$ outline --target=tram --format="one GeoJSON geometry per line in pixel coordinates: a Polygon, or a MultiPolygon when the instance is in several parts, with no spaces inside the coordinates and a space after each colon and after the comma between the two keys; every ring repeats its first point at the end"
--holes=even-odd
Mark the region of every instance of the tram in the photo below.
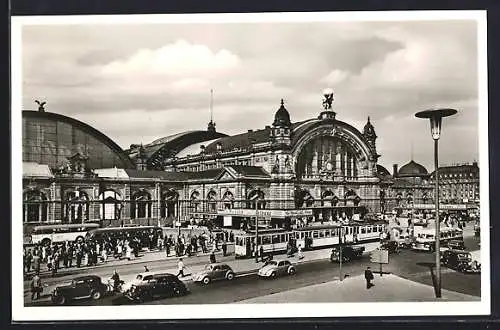
{"type": "MultiPolygon", "coordinates": [[[[346,225],[314,225],[290,230],[286,230],[282,228],[261,230],[258,231],[258,246],[261,247],[266,254],[277,254],[286,252],[288,246],[296,247],[300,245],[306,250],[311,249],[316,249],[335,246],[340,243],[340,237],[343,237],[342,243],[351,243],[358,244],[379,241],[382,234],[386,232],[386,223],[381,221],[370,223],[354,223],[346,225]]],[[[255,250],[255,231],[253,230],[235,236],[235,254],[237,258],[252,257],[255,250]]]]}

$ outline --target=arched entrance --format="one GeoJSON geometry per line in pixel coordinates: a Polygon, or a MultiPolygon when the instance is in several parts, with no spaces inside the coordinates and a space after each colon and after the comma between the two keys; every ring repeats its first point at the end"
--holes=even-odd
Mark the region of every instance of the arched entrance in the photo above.
{"type": "Polygon", "coordinates": [[[222,197],[224,209],[232,209],[234,206],[234,196],[229,190],[224,193],[223,198],[222,197]]]}
{"type": "Polygon", "coordinates": [[[103,191],[99,196],[100,204],[101,204],[100,211],[100,215],[103,220],[119,220],[121,217],[122,202],[122,198],[120,194],[115,191],[111,189],[103,191]]]}
{"type": "Polygon", "coordinates": [[[48,209],[47,198],[44,193],[37,189],[25,191],[23,198],[24,199],[23,208],[23,222],[47,222],[48,209]]]}
{"type": "Polygon", "coordinates": [[[89,220],[89,207],[90,203],[88,195],[85,191],[76,190],[74,191],[68,191],[65,196],[64,211],[64,222],[69,223],[83,223],[89,220]]]}
{"type": "Polygon", "coordinates": [[[131,219],[150,218],[151,216],[151,205],[152,205],[150,193],[144,190],[137,191],[132,197],[131,210],[131,219]]]}

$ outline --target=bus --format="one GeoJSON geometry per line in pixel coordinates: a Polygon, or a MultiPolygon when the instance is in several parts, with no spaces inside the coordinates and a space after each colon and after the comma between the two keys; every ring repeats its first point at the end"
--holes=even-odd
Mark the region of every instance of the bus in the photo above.
{"type": "MultiPolygon", "coordinates": [[[[423,228],[419,230],[414,232],[414,240],[412,244],[412,249],[416,250],[432,252],[435,250],[435,240],[436,242],[435,228],[423,228]]],[[[441,227],[440,230],[440,242],[442,243],[443,249],[446,249],[446,243],[452,240],[463,240],[463,234],[462,230],[458,228],[448,227],[441,227]]]]}
{"type": "MultiPolygon", "coordinates": [[[[302,246],[305,250],[312,249],[316,249],[335,246],[340,243],[340,234],[343,238],[342,243],[351,243],[358,244],[380,241],[382,234],[386,232],[386,222],[378,221],[373,223],[354,223],[346,225],[313,225],[291,230],[279,229],[259,230],[258,235],[258,246],[263,248],[264,253],[285,253],[288,246],[295,247],[302,246]]],[[[255,231],[248,231],[243,234],[237,234],[235,237],[235,254],[237,258],[246,257],[250,257],[254,254],[255,240],[255,231]]]]}
{"type": "Polygon", "coordinates": [[[123,240],[129,238],[139,238],[139,249],[148,248],[152,248],[157,246],[158,237],[164,237],[162,228],[157,226],[132,226],[130,227],[113,227],[94,229],[87,232],[85,239],[86,241],[101,242],[108,240],[123,240]]]}
{"type": "Polygon", "coordinates": [[[83,241],[88,231],[93,230],[99,228],[99,224],[88,223],[90,224],[67,224],[53,225],[35,226],[31,234],[31,244],[39,244],[48,245],[52,243],[58,243],[68,241],[83,241]]]}

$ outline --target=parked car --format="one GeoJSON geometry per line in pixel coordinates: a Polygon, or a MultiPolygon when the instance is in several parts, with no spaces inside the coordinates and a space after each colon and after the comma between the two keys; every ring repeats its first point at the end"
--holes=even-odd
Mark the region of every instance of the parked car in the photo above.
{"type": "Polygon", "coordinates": [[[466,248],[464,242],[461,240],[450,240],[447,244],[448,248],[452,250],[466,250],[466,248]]]}
{"type": "Polygon", "coordinates": [[[386,241],[381,244],[381,249],[387,250],[389,253],[390,254],[399,252],[399,243],[395,241],[389,240],[390,241],[386,241]]]}
{"type": "Polygon", "coordinates": [[[132,285],[125,295],[129,300],[142,302],[153,300],[155,297],[178,296],[189,294],[189,290],[183,282],[176,276],[172,274],[164,273],[166,274],[157,274],[153,275],[146,281],[142,281],[132,285]]]}
{"type": "Polygon", "coordinates": [[[292,275],[296,273],[296,269],[289,260],[272,260],[264,264],[259,270],[257,274],[261,277],[270,278],[275,278],[282,275],[292,275]]]}
{"type": "Polygon", "coordinates": [[[107,285],[103,283],[99,276],[91,275],[87,275],[85,276],[80,276],[72,279],[70,283],[66,285],[57,286],[53,291],[51,295],[51,302],[58,305],[64,305],[71,301],[90,298],[96,300],[100,299],[107,293],[107,285]]]}
{"type": "Polygon", "coordinates": [[[480,235],[480,226],[479,222],[476,222],[474,225],[474,233],[476,237],[479,237],[480,235]]]}
{"type": "MultiPolygon", "coordinates": [[[[343,245],[342,248],[342,262],[348,262],[354,259],[361,258],[365,249],[365,247],[361,246],[343,245]]],[[[337,245],[337,247],[333,248],[330,257],[330,261],[333,262],[340,262],[340,249],[337,245]]]]}
{"type": "Polygon", "coordinates": [[[480,272],[480,266],[477,262],[472,260],[472,256],[470,252],[461,250],[447,250],[442,253],[441,258],[441,263],[447,267],[451,269],[457,270],[457,271],[466,273],[471,272],[480,272]]]}
{"type": "Polygon", "coordinates": [[[215,280],[234,280],[235,274],[231,267],[226,264],[218,263],[210,264],[205,266],[203,270],[193,276],[194,282],[200,282],[204,284],[208,284],[215,280]]]}

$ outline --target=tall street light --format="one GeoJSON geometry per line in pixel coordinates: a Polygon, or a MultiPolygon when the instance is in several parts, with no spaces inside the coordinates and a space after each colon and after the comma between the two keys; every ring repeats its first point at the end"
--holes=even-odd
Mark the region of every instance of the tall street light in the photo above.
{"type": "Polygon", "coordinates": [[[434,163],[435,169],[434,173],[435,187],[435,254],[436,274],[435,289],[436,298],[441,298],[441,276],[440,253],[440,230],[439,207],[439,195],[438,172],[438,141],[440,137],[442,118],[456,114],[457,110],[444,108],[446,109],[425,110],[414,114],[418,118],[426,118],[430,119],[431,134],[434,141],[434,163]]]}

